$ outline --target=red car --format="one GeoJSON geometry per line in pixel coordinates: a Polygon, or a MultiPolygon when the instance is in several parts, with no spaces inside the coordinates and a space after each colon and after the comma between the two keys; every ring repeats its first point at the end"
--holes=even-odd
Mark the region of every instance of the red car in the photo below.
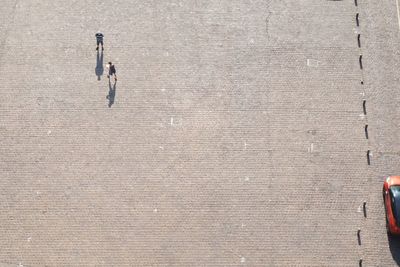
{"type": "Polygon", "coordinates": [[[390,176],[385,180],[383,188],[383,195],[386,217],[386,226],[388,234],[400,234],[400,176],[390,176]]]}

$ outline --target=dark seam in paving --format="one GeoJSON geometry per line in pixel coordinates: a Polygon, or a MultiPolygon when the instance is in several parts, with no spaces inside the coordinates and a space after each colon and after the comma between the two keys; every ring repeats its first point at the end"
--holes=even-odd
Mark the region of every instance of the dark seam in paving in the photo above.
{"type": "Polygon", "coordinates": [[[359,25],[359,13],[356,13],[356,24],[358,28],[359,25]]]}
{"type": "Polygon", "coordinates": [[[363,114],[366,115],[367,115],[366,106],[366,101],[364,98],[363,103],[363,114]]]}

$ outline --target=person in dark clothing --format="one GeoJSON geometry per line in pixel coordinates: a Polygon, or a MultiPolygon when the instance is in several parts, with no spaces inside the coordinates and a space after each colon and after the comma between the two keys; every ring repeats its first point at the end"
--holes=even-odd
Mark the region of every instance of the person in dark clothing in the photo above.
{"type": "Polygon", "coordinates": [[[106,77],[108,78],[112,77],[114,74],[115,81],[117,81],[116,71],[115,66],[111,63],[113,62],[108,62],[109,71],[109,75],[106,77]]]}
{"type": "Polygon", "coordinates": [[[97,42],[97,46],[96,50],[100,49],[99,48],[100,43],[102,47],[102,51],[103,49],[104,51],[103,40],[104,35],[102,33],[98,32],[95,34],[97,42]]]}

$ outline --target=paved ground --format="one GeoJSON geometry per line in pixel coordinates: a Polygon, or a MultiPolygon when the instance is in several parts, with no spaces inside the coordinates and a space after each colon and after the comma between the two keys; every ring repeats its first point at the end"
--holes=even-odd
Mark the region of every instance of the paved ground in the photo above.
{"type": "Polygon", "coordinates": [[[0,7],[0,89],[3,93],[0,102],[0,212],[0,266],[357,266],[363,257],[363,266],[394,266],[400,262],[400,240],[388,240],[385,233],[381,188],[385,175],[399,174],[400,140],[399,136],[398,79],[400,34],[395,1],[349,0],[338,1],[296,0],[234,1],[80,1],[40,0],[18,1],[5,0],[0,7]],[[98,29],[105,33],[105,49],[102,63],[95,50],[95,33],[98,29]],[[110,60],[116,64],[118,84],[108,83],[104,66],[110,60]],[[362,202],[367,200],[367,219],[362,212],[362,202]],[[361,246],[357,239],[357,228],[361,228],[361,246]],[[370,166],[367,162],[367,150],[371,151],[370,166]],[[358,61],[362,53],[362,70],[358,61]],[[369,140],[364,133],[367,124],[369,140]],[[361,34],[359,47],[356,34],[361,34]]]}

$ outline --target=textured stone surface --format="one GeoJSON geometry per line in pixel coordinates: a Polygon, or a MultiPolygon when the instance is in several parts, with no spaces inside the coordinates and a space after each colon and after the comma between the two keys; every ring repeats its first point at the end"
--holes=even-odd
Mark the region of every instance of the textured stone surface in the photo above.
{"type": "Polygon", "coordinates": [[[371,1],[366,1],[359,6],[361,30],[363,44],[361,48],[363,54],[365,87],[365,98],[367,102],[367,116],[366,120],[369,125],[369,136],[368,145],[373,155],[365,189],[369,194],[365,196],[369,206],[368,219],[364,221],[365,233],[363,255],[366,264],[373,266],[397,266],[400,262],[400,240],[393,238],[388,239],[385,232],[384,210],[382,203],[382,181],[389,175],[396,175],[400,173],[399,162],[400,141],[398,130],[400,121],[398,104],[400,99],[399,90],[399,40],[400,34],[396,8],[396,1],[385,1],[378,3],[371,1]]]}
{"type": "Polygon", "coordinates": [[[398,243],[386,238],[380,189],[385,175],[399,174],[398,101],[399,31],[395,1],[349,1],[282,0],[256,1],[80,1],[40,0],[18,1],[5,0],[0,9],[0,64],[0,89],[3,93],[0,102],[0,228],[0,264],[29,266],[357,266],[359,258],[363,257],[365,266],[390,266],[396,264],[398,243]],[[96,76],[95,33],[99,29],[105,34],[104,62],[114,61],[118,75],[113,106],[108,107],[109,83],[104,74],[99,81],[96,76]],[[368,200],[368,217],[364,219],[361,207],[364,200],[368,200]],[[362,228],[362,245],[357,242],[357,228],[362,228]],[[366,152],[372,150],[371,166],[367,165],[366,152]],[[359,68],[358,56],[363,53],[363,71],[359,68]],[[367,100],[367,115],[363,115],[362,100],[367,100]],[[364,126],[369,123],[369,139],[365,139],[364,126]],[[361,50],[357,44],[357,33],[362,33],[361,50]],[[355,15],[360,13],[360,27],[356,26],[355,15]]]}

